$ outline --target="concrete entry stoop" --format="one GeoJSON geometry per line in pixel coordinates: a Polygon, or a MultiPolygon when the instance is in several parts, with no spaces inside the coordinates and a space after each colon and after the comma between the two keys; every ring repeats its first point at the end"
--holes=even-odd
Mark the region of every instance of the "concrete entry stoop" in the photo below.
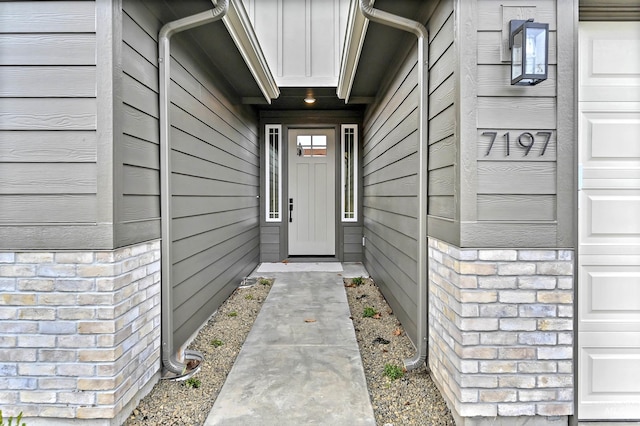
{"type": "Polygon", "coordinates": [[[253,275],[275,278],[273,286],[205,423],[206,426],[235,424],[288,425],[314,424],[351,425],[376,425],[369,397],[366,381],[342,279],[344,274],[351,276],[368,276],[360,264],[342,265],[338,263],[326,263],[328,272],[318,272],[317,264],[262,264],[253,275]],[[265,272],[285,269],[292,272],[265,272]]]}

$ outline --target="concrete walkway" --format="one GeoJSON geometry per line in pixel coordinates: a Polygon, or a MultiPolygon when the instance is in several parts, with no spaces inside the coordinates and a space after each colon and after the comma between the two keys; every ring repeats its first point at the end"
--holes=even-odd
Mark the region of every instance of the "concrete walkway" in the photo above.
{"type": "Polygon", "coordinates": [[[305,425],[309,424],[338,425],[376,425],[369,397],[362,364],[343,283],[342,277],[368,276],[361,264],[319,263],[262,264],[252,275],[275,278],[273,286],[204,425],[305,425]]]}

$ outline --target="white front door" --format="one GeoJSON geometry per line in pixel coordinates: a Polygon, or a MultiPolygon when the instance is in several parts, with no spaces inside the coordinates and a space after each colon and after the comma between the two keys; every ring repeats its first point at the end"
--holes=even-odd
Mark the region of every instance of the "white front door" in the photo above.
{"type": "Polygon", "coordinates": [[[289,255],[335,255],[335,131],[331,129],[293,129],[289,131],[288,162],[288,216],[289,224],[288,239],[289,255]]]}
{"type": "Polygon", "coordinates": [[[578,301],[578,416],[580,420],[640,420],[640,23],[614,22],[587,22],[580,25],[579,52],[579,160],[583,171],[579,199],[578,301]]]}

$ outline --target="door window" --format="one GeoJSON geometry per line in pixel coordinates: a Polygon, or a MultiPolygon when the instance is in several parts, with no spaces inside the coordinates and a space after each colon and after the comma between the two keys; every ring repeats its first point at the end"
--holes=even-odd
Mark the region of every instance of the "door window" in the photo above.
{"type": "Polygon", "coordinates": [[[327,137],[324,135],[299,135],[297,138],[297,155],[304,157],[327,157],[327,137]]]}

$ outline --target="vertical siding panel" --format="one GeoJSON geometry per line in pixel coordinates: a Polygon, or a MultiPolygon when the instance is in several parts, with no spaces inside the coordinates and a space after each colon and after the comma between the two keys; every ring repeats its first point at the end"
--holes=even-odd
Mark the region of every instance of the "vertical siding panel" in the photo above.
{"type": "Polygon", "coordinates": [[[270,2],[258,1],[254,3],[254,18],[252,23],[260,41],[261,47],[266,57],[273,72],[279,76],[282,74],[281,65],[279,59],[280,49],[279,45],[280,19],[278,15],[278,5],[280,1],[270,2]]]}
{"type": "Polygon", "coordinates": [[[265,0],[259,1],[244,1],[257,35],[270,67],[276,74],[275,78],[278,85],[283,86],[312,87],[328,87],[337,85],[342,46],[345,35],[349,4],[348,0],[265,0]]]}
{"type": "Polygon", "coordinates": [[[288,77],[306,77],[306,57],[312,53],[308,51],[307,41],[310,36],[307,26],[306,13],[306,5],[307,1],[297,0],[282,0],[283,4],[282,31],[282,38],[279,42],[283,53],[282,68],[282,75],[288,77]]]}
{"type": "Polygon", "coordinates": [[[311,61],[310,76],[324,77],[330,79],[336,77],[334,70],[339,58],[337,53],[335,53],[330,56],[325,52],[338,52],[335,40],[339,38],[339,34],[337,33],[338,25],[334,11],[336,1],[332,0],[321,3],[315,2],[311,2],[310,7],[310,14],[312,18],[310,24],[310,51],[311,61]]]}

